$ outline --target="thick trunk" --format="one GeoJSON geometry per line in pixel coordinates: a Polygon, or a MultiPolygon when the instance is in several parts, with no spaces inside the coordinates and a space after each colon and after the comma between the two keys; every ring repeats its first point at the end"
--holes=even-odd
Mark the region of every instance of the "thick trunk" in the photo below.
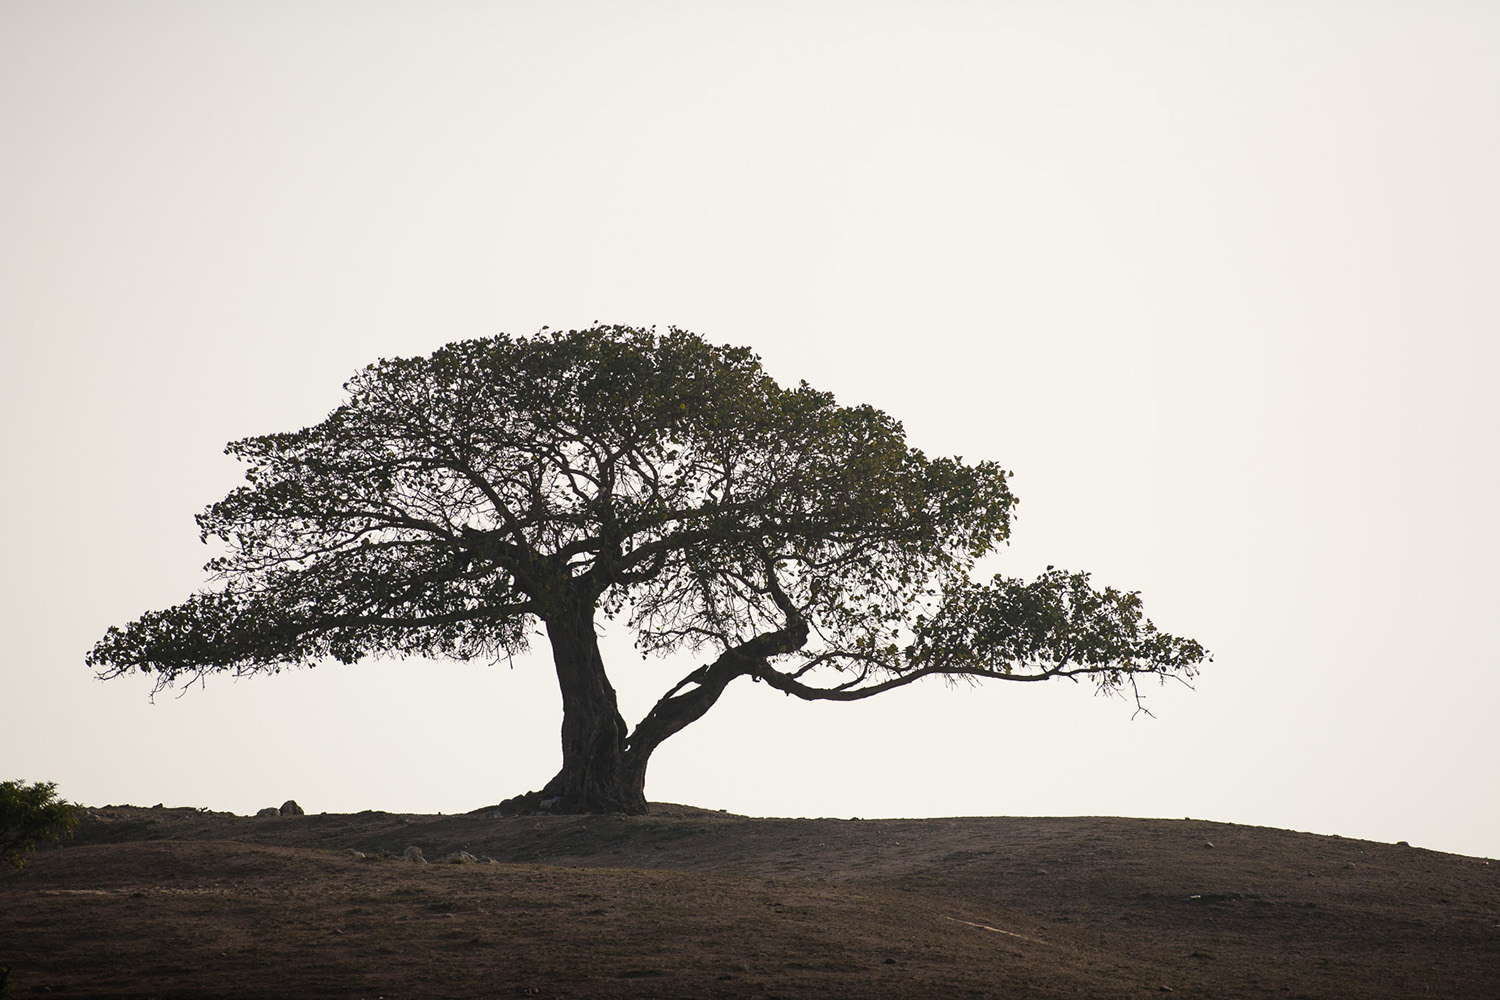
{"type": "Polygon", "coordinates": [[[644,814],[648,809],[645,794],[646,769],[653,751],[665,740],[701,717],[715,704],[731,681],[740,676],[759,676],[767,666],[767,657],[793,652],[807,642],[808,626],[790,607],[787,627],[758,636],[724,652],[712,663],[692,673],[662,698],[631,735],[618,711],[616,694],[609,681],[598,649],[591,608],[552,617],[546,622],[563,701],[563,767],[543,789],[503,801],[499,807],[503,814],[525,814],[539,812],[644,814]]]}
{"type": "Polygon", "coordinates": [[[616,694],[606,674],[598,647],[591,613],[578,613],[546,622],[563,703],[562,743],[563,761],[560,772],[540,790],[502,802],[501,811],[517,813],[548,811],[575,813],[594,812],[645,813],[644,764],[637,769],[626,765],[626,725],[618,711],[616,694]]]}

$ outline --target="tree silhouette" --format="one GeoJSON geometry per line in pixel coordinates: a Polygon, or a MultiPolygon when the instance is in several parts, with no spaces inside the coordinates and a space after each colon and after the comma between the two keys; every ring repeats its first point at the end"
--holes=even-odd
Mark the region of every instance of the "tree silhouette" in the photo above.
{"type": "Polygon", "coordinates": [[[1051,569],[1034,581],[968,579],[975,561],[1007,539],[1015,500],[999,465],[927,456],[906,444],[901,424],[872,406],[840,407],[827,392],[778,386],[749,349],[712,346],[691,332],[602,327],[453,343],[427,357],[378,361],[345,384],[348,400],[315,427],[234,442],[226,451],[246,464],[246,483],[198,517],[202,538],[217,537],[227,551],[207,564],[214,583],[185,602],[109,631],[87,657],[103,678],[139,671],[154,674],[158,690],[218,672],[242,675],[374,655],[509,658],[526,650],[540,623],[549,641],[563,700],[562,769],[541,789],[504,802],[509,810],[644,812],[646,766],[659,744],[706,714],[735,679],[746,677],[803,699],[850,702],[933,676],[1020,681],[1089,676],[1104,690],[1133,689],[1139,674],[1190,678],[1207,655],[1198,643],[1156,631],[1133,593],[1091,587],[1087,575],[1051,569]],[[693,652],[702,664],[670,688],[632,730],[622,718],[595,636],[600,618],[625,620],[645,653],[693,652]]]}

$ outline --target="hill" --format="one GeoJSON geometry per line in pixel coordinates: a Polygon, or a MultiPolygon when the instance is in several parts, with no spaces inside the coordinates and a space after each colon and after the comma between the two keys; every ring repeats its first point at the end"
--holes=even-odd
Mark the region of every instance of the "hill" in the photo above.
{"type": "Polygon", "coordinates": [[[93,808],[72,842],[36,853],[23,871],[0,876],[0,958],[15,996],[51,993],[72,997],[603,997],[1150,997],[1483,998],[1500,995],[1500,864],[1409,847],[1193,820],[969,818],[915,820],[759,819],[662,804],[646,817],[353,814],[264,817],[128,806],[93,808]],[[400,857],[417,846],[430,864],[400,857]]]}

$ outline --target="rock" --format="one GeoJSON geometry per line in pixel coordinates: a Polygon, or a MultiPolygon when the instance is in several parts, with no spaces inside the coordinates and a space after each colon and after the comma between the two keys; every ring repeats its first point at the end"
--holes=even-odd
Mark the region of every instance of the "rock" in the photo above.
{"type": "Polygon", "coordinates": [[[346,851],[347,855],[356,860],[362,860],[366,858],[366,855],[362,852],[351,848],[346,851]]]}
{"type": "Polygon", "coordinates": [[[477,863],[479,859],[466,851],[452,852],[441,859],[442,863],[455,864],[462,864],[477,863]]]}
{"type": "Polygon", "coordinates": [[[258,811],[256,815],[259,817],[278,816],[282,814],[279,809],[275,807],[267,807],[258,811]]]}
{"type": "Polygon", "coordinates": [[[408,861],[419,864],[428,864],[420,848],[416,846],[408,846],[403,853],[403,857],[408,861]]]}
{"type": "Polygon", "coordinates": [[[280,815],[287,816],[298,816],[305,815],[304,811],[295,800],[288,799],[280,808],[280,815]]]}

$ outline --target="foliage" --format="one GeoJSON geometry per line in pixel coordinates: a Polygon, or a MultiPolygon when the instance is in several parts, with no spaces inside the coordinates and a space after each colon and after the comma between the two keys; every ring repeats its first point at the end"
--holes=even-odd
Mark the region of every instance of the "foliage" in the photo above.
{"type": "Polygon", "coordinates": [[[902,424],[872,406],[843,406],[804,383],[784,389],[746,348],[714,347],[690,332],[598,327],[526,338],[496,337],[451,344],[426,357],[378,361],[347,382],[348,400],[317,426],[233,442],[226,451],[246,464],[246,483],[198,517],[201,536],[225,547],[207,566],[216,584],[185,602],[107,632],[88,658],[105,678],[135,671],[153,674],[159,689],[214,672],[241,674],[375,655],[507,658],[524,651],[542,624],[552,645],[564,697],[564,770],[573,754],[591,762],[650,749],[706,712],[732,680],[745,676],[806,699],[852,701],[935,674],[1021,681],[1088,674],[1107,691],[1133,685],[1137,674],[1190,677],[1207,654],[1198,644],[1155,631],[1134,593],[1092,589],[1086,575],[1050,570],[1036,581],[970,582],[974,562],[1006,541],[1016,500],[998,464],[929,457],[906,443],[902,424]],[[618,717],[593,635],[597,618],[624,618],[646,652],[693,651],[708,660],[668,691],[632,734],[618,717]],[[569,720],[592,719],[570,737],[569,720]]]}
{"type": "Polygon", "coordinates": [[[999,467],[930,459],[905,447],[900,425],[871,407],[845,408],[805,385],[786,391],[764,375],[747,349],[713,349],[691,334],[610,329],[530,341],[501,338],[452,344],[428,358],[380,361],[347,384],[350,400],[315,428],[235,442],[226,451],[246,463],[248,483],[198,517],[202,535],[224,541],[230,552],[207,567],[225,585],[108,634],[90,658],[109,673],[131,669],[158,673],[163,684],[210,670],[252,671],[381,653],[495,657],[522,652],[534,631],[527,620],[551,618],[582,584],[613,615],[628,604],[643,647],[660,652],[741,641],[782,617],[766,583],[766,564],[777,564],[779,585],[836,650],[866,648],[933,579],[957,578],[964,564],[1005,537],[1013,499],[999,467]]]}
{"type": "Polygon", "coordinates": [[[39,840],[56,840],[74,830],[78,824],[80,807],[76,804],[57,799],[55,782],[39,782],[29,785],[21,781],[2,781],[0,785],[0,856],[17,868],[23,867],[25,855],[31,852],[39,840]]]}

